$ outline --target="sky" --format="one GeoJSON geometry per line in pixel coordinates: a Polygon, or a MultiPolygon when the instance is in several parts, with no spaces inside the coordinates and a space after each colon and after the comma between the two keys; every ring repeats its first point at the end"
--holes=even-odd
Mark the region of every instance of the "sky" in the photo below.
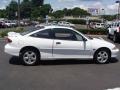
{"type": "MultiPolygon", "coordinates": [[[[105,9],[105,14],[116,14],[118,9],[118,4],[115,3],[115,0],[45,0],[44,3],[47,4],[51,4],[51,5],[55,12],[55,10],[57,10],[65,8],[69,8],[70,10],[70,8],[79,7],[83,9],[88,10],[88,8],[97,8],[101,10],[101,9],[105,9]]],[[[0,3],[0,9],[4,9],[6,6],[7,5],[8,5],[11,0],[1,0],[0,3]]]]}

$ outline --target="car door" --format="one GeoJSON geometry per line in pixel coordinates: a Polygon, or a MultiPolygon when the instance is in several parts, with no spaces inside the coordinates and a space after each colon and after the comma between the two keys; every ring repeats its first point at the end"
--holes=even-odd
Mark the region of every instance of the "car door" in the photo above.
{"type": "Polygon", "coordinates": [[[29,37],[29,40],[33,42],[31,42],[32,46],[33,46],[37,47],[40,51],[41,55],[41,58],[45,59],[43,58],[47,59],[45,58],[52,58],[52,53],[53,47],[52,49],[53,45],[53,40],[51,32],[51,29],[46,29],[35,33],[31,35],[31,40],[29,37]]]}
{"type": "Polygon", "coordinates": [[[89,58],[90,52],[88,52],[86,48],[87,46],[87,42],[85,41],[83,41],[83,37],[79,34],[76,32],[72,30],[68,29],[66,29],[56,28],[52,30],[54,34],[53,33],[54,37],[53,50],[53,57],[56,58],[85,58],[86,55],[86,57],[88,56],[89,58]]]}

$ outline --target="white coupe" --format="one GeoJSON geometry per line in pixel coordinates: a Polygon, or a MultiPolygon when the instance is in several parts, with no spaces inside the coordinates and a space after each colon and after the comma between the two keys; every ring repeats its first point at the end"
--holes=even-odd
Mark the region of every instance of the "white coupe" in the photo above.
{"type": "Polygon", "coordinates": [[[119,49],[113,44],[106,41],[102,39],[92,38],[86,36],[76,30],[72,29],[74,28],[59,26],[45,26],[45,27],[33,29],[32,31],[32,29],[20,34],[21,33],[17,33],[13,32],[8,33],[7,42],[8,42],[5,46],[5,52],[11,55],[15,56],[19,56],[23,62],[24,65],[35,65],[41,60],[47,60],[68,59],[80,59],[84,60],[89,59],[91,60],[92,59],[97,63],[102,64],[107,63],[110,61],[111,57],[116,57],[119,51],[119,49]]]}

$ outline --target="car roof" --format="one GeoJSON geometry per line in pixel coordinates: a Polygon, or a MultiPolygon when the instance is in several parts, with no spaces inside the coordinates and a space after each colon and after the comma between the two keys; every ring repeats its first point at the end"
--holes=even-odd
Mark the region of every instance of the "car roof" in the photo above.
{"type": "Polygon", "coordinates": [[[70,27],[60,26],[55,25],[51,25],[49,26],[44,26],[45,29],[55,28],[59,28],[70,29],[74,29],[70,27]]]}

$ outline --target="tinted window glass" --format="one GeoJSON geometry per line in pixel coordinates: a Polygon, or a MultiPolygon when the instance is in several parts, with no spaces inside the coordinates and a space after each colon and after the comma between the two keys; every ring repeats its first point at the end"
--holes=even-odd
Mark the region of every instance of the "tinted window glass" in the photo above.
{"type": "Polygon", "coordinates": [[[75,35],[78,41],[83,41],[83,37],[80,35],[76,33],[75,35]]]}
{"type": "Polygon", "coordinates": [[[51,30],[49,29],[45,30],[44,30],[31,35],[31,36],[41,38],[52,38],[50,36],[51,30]]]}
{"type": "Polygon", "coordinates": [[[68,29],[63,29],[57,28],[53,30],[54,34],[54,38],[56,39],[65,40],[73,40],[78,41],[76,40],[80,41],[83,40],[82,36],[81,36],[77,33],[73,31],[68,29]]]}
{"type": "Polygon", "coordinates": [[[32,27],[28,28],[29,29],[25,30],[25,32],[19,33],[24,36],[25,35],[37,30],[43,29],[45,27],[35,28],[37,27],[30,28],[32,27]]]}

